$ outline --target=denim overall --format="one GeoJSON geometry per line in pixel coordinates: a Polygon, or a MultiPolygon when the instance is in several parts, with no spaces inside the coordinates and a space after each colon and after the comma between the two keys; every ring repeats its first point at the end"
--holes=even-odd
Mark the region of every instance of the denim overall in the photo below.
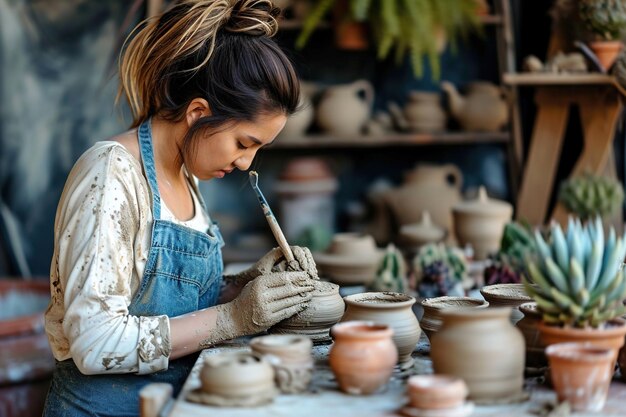
{"type": "MultiPolygon", "coordinates": [[[[129,306],[129,314],[139,316],[165,315],[173,317],[215,305],[218,299],[223,269],[221,250],[224,242],[216,224],[212,224],[206,234],[184,226],[160,219],[160,197],[157,184],[152,144],[151,126],[149,120],[141,125],[138,132],[143,168],[152,192],[152,209],[154,221],[152,230],[151,245],[140,287],[129,306]]],[[[148,383],[165,382],[172,384],[177,396],[199,354],[193,354],[169,362],[168,369],[145,375],[119,374],[82,375],[72,359],[57,362],[43,417],[106,416],[122,416],[127,417],[139,415],[139,390],[148,383]]],[[[194,183],[190,180],[202,206],[206,211],[203,200],[194,183]]]]}

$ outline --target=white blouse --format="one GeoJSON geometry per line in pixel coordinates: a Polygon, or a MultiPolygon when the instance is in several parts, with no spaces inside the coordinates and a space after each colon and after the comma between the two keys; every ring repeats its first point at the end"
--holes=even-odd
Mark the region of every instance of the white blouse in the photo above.
{"type": "MultiPolygon", "coordinates": [[[[115,373],[151,373],[167,368],[169,355],[171,350],[169,320],[167,316],[134,316],[129,314],[128,307],[140,284],[150,248],[152,223],[153,222],[151,193],[140,163],[119,142],[103,141],[95,144],[80,157],[68,176],[56,213],[54,254],[51,265],[51,301],[45,315],[45,326],[54,357],[60,361],[72,358],[81,372],[88,374],[115,373]]],[[[205,232],[211,220],[201,207],[195,192],[191,189],[195,210],[194,218],[184,222],[176,219],[161,200],[162,218],[205,232]]]]}

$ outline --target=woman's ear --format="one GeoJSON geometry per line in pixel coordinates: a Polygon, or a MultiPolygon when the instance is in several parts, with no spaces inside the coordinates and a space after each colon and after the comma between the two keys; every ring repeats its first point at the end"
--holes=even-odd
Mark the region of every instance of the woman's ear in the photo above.
{"type": "Polygon", "coordinates": [[[196,122],[196,121],[202,117],[206,117],[211,115],[211,111],[208,103],[205,99],[201,98],[194,98],[189,104],[187,108],[186,115],[186,120],[189,128],[196,122]]]}

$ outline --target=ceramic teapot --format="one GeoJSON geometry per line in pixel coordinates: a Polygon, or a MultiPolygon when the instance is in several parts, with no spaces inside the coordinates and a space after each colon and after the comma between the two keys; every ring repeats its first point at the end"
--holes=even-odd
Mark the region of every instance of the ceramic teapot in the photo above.
{"type": "Polygon", "coordinates": [[[466,97],[461,95],[453,84],[446,81],[442,81],[441,86],[448,96],[450,110],[453,116],[459,123],[462,129],[468,131],[482,131],[495,132],[502,129],[509,119],[509,112],[507,104],[502,95],[502,90],[497,86],[488,82],[473,82],[468,85],[466,97]]]}
{"type": "Polygon", "coordinates": [[[350,84],[338,85],[328,88],[324,93],[317,108],[317,122],[322,129],[330,133],[342,136],[358,136],[361,132],[364,126],[370,117],[374,96],[374,91],[372,85],[366,80],[358,80],[350,84]],[[363,98],[359,95],[363,92],[363,98]]]}

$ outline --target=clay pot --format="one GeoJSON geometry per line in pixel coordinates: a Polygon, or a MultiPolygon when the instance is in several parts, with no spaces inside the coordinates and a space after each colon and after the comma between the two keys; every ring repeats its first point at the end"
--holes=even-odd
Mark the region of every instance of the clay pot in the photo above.
{"type": "Polygon", "coordinates": [[[446,309],[463,308],[486,308],[490,305],[488,301],[466,297],[457,297],[443,296],[441,297],[431,298],[420,301],[424,311],[420,324],[421,329],[424,331],[430,340],[435,333],[440,329],[442,324],[441,311],[446,309]]]}
{"type": "Polygon", "coordinates": [[[600,63],[604,69],[608,71],[616,60],[623,46],[622,41],[603,41],[599,42],[591,42],[589,46],[597,57],[600,63]]]}
{"type": "Polygon", "coordinates": [[[315,344],[330,342],[329,329],[340,320],[344,313],[345,307],[343,299],[339,294],[339,286],[330,282],[320,281],[313,281],[314,288],[311,299],[307,308],[295,315],[279,323],[270,329],[270,333],[281,333],[294,334],[306,336],[312,340],[315,344]]]}
{"type": "Polygon", "coordinates": [[[393,371],[394,366],[397,360],[397,351],[392,340],[393,331],[389,326],[370,322],[356,321],[350,321],[334,325],[331,331],[334,341],[329,353],[329,363],[332,370],[342,391],[351,394],[371,394],[388,381],[393,371]]]}
{"type": "Polygon", "coordinates": [[[318,268],[319,273],[336,283],[342,285],[369,285],[375,277],[378,266],[384,255],[385,251],[377,248],[373,236],[356,233],[338,233],[333,236],[330,246],[325,252],[314,252],[313,256],[318,268]]]}
{"type": "Polygon", "coordinates": [[[346,310],[341,320],[342,322],[354,320],[370,321],[390,326],[393,330],[393,339],[398,351],[398,364],[403,365],[413,364],[411,355],[419,339],[421,331],[418,321],[411,307],[415,302],[415,298],[401,293],[385,292],[371,292],[351,295],[343,298],[346,304],[346,310]]]}
{"type": "Polygon", "coordinates": [[[502,90],[497,86],[488,82],[473,82],[468,84],[466,97],[463,97],[452,83],[444,81],[441,84],[442,89],[447,92],[449,100],[449,105],[451,113],[458,122],[463,130],[470,131],[482,131],[495,132],[500,131],[509,120],[509,111],[507,103],[503,96],[502,90]]]}
{"type": "Polygon", "coordinates": [[[430,243],[437,243],[442,241],[445,237],[446,233],[444,229],[434,224],[428,211],[424,211],[419,223],[404,225],[400,227],[400,239],[405,246],[418,247],[430,243]]]}
{"type": "Polygon", "coordinates": [[[279,389],[284,393],[296,393],[306,391],[312,376],[314,362],[312,356],[312,341],[308,337],[295,335],[271,335],[254,338],[250,343],[250,346],[253,352],[261,356],[273,365],[275,376],[275,382],[279,389]]]}
{"type": "Polygon", "coordinates": [[[478,402],[518,400],[523,393],[523,382],[525,347],[521,332],[512,325],[509,319],[511,308],[488,308],[484,309],[465,309],[445,310],[441,312],[443,324],[439,332],[431,338],[431,356],[435,373],[447,374],[462,378],[468,386],[470,398],[478,402]]]}
{"type": "Polygon", "coordinates": [[[409,400],[411,406],[421,410],[427,410],[434,409],[438,410],[456,408],[462,406],[468,394],[468,389],[465,383],[462,379],[456,377],[444,375],[414,375],[409,378],[407,384],[407,389],[409,400]]]}
{"type": "Polygon", "coordinates": [[[545,346],[559,343],[578,342],[587,342],[596,347],[611,349],[613,356],[613,366],[616,362],[620,348],[624,345],[626,334],[626,320],[621,318],[617,318],[608,322],[606,328],[602,329],[583,329],[568,327],[563,327],[547,325],[542,321],[537,325],[543,342],[545,346]]]}
{"type": "Polygon", "coordinates": [[[316,116],[318,124],[323,130],[338,136],[358,137],[361,133],[363,127],[370,117],[371,110],[374,98],[374,91],[372,85],[366,80],[358,80],[350,84],[333,86],[328,88],[324,93],[319,103],[316,116]],[[364,98],[359,97],[359,93],[364,93],[364,98]]]}
{"type": "Polygon", "coordinates": [[[483,260],[487,258],[489,253],[495,252],[499,250],[501,241],[505,226],[511,219],[513,210],[512,205],[507,202],[491,199],[487,195],[486,189],[481,185],[477,198],[473,200],[463,202],[456,205],[452,208],[452,212],[454,220],[455,233],[461,245],[470,244],[474,251],[474,258],[478,260],[483,260]]]}
{"type": "Polygon", "coordinates": [[[524,318],[516,322],[516,327],[521,331],[524,337],[526,345],[526,367],[533,368],[541,368],[547,366],[547,358],[545,355],[545,346],[542,342],[538,328],[538,324],[541,320],[541,314],[537,309],[536,303],[532,302],[522,304],[518,307],[524,318]]]}
{"type": "MultiPolygon", "coordinates": [[[[213,398],[215,405],[231,405],[235,406],[246,405],[257,405],[271,401],[277,393],[274,382],[274,372],[272,366],[262,358],[249,352],[241,351],[207,356],[200,372],[201,392],[206,395],[204,399],[213,398]]],[[[204,402],[210,403],[210,400],[204,402]]]]}
{"type": "Polygon", "coordinates": [[[281,139],[298,139],[305,135],[305,133],[313,121],[315,111],[310,97],[305,93],[302,90],[299,98],[298,111],[288,117],[286,124],[280,134],[281,139]]]}
{"type": "Polygon", "coordinates": [[[606,348],[601,348],[587,343],[559,343],[548,346],[546,350],[550,365],[551,379],[557,393],[559,401],[568,401],[574,411],[600,412],[604,407],[613,373],[613,350],[606,348]]]}
{"type": "Polygon", "coordinates": [[[452,164],[447,164],[439,166],[421,164],[406,175],[405,182],[402,186],[385,192],[383,197],[396,221],[400,225],[413,224],[419,222],[424,211],[428,211],[432,218],[433,223],[449,232],[453,232],[453,222],[451,208],[463,199],[460,192],[463,177],[459,168],[452,164]]]}
{"type": "Polygon", "coordinates": [[[497,284],[483,287],[480,291],[483,296],[489,303],[490,307],[511,307],[512,309],[511,321],[514,325],[525,316],[517,308],[524,303],[531,302],[532,298],[528,296],[524,288],[523,284],[509,283],[511,284],[497,284]]]}
{"type": "Polygon", "coordinates": [[[440,94],[435,92],[415,91],[409,93],[409,99],[404,108],[404,115],[411,130],[419,132],[440,132],[446,129],[447,118],[446,113],[441,105],[440,98],[440,94]]]}

